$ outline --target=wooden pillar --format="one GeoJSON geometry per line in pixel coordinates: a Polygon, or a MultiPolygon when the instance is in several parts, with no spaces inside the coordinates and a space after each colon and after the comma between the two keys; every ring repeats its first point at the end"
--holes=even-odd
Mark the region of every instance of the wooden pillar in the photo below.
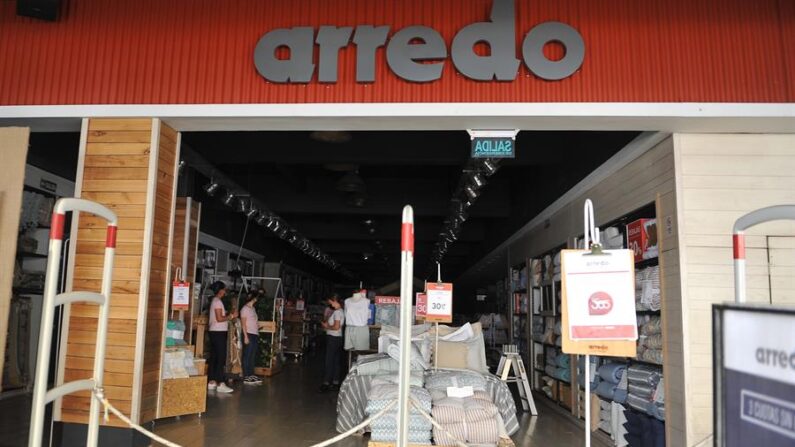
{"type": "MultiPolygon", "coordinates": [[[[114,210],[120,216],[111,301],[104,389],[112,403],[136,423],[145,424],[156,417],[160,380],[161,358],[170,280],[170,265],[179,145],[179,134],[157,119],[92,119],[83,120],[76,190],[76,196],[98,202],[114,210]]],[[[66,315],[62,343],[59,377],[67,381],[89,377],[93,363],[97,309],[95,305],[72,305],[66,315]]],[[[73,223],[68,282],[73,290],[100,290],[104,241],[104,220],[81,215],[73,223]]],[[[65,397],[56,408],[56,420],[64,423],[63,445],[77,444],[81,430],[85,430],[90,399],[88,392],[65,397]]],[[[105,441],[136,445],[136,437],[128,430],[104,429],[105,441]]],[[[127,428],[120,420],[112,417],[106,425],[127,428]]]]}
{"type": "MultiPolygon", "coordinates": [[[[22,199],[29,136],[30,132],[28,128],[0,128],[0,157],[3,161],[3,174],[0,178],[0,292],[0,348],[0,372],[3,371],[4,364],[9,311],[11,303],[14,267],[16,261],[17,239],[19,232],[20,211],[22,199]]],[[[0,380],[0,391],[2,384],[0,380]]]]}

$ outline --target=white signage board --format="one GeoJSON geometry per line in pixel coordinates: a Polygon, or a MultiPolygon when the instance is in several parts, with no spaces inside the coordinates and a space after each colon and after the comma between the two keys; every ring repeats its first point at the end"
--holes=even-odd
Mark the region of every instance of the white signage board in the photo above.
{"type": "Polygon", "coordinates": [[[605,250],[602,255],[592,255],[590,251],[582,250],[563,250],[562,257],[564,289],[566,296],[569,336],[572,341],[602,340],[637,340],[638,334],[635,306],[635,280],[633,256],[631,250],[605,250]]]}
{"type": "Polygon", "coordinates": [[[426,317],[426,321],[431,322],[448,323],[452,322],[453,310],[453,304],[452,283],[428,283],[426,292],[427,298],[426,317]]]}

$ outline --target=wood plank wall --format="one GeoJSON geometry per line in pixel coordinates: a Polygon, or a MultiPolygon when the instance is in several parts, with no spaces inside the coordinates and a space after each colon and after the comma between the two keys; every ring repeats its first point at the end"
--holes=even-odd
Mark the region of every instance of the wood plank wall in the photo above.
{"type": "MultiPolygon", "coordinates": [[[[713,430],[711,304],[734,300],[732,234],[733,223],[743,214],[766,206],[795,203],[795,135],[713,134],[675,134],[674,139],[680,231],[679,238],[683,300],[685,378],[687,376],[685,409],[688,421],[687,442],[677,445],[696,446],[710,435],[713,430]]],[[[784,304],[783,296],[777,293],[780,274],[776,261],[786,240],[770,236],[791,236],[795,234],[795,221],[778,221],[755,227],[746,232],[747,278],[749,302],[784,304]]]]}
{"type": "MultiPolygon", "coordinates": [[[[109,331],[105,367],[105,391],[114,405],[129,416],[137,406],[144,410],[145,397],[158,390],[157,383],[136,394],[136,371],[142,376],[143,386],[159,378],[159,357],[141,358],[136,347],[141,343],[155,344],[162,337],[164,284],[167,274],[167,263],[161,259],[168,254],[170,212],[173,208],[169,203],[173,198],[176,133],[160,125],[161,147],[152,148],[153,132],[158,121],[150,119],[89,119],[85,144],[82,173],[78,173],[78,193],[80,197],[98,202],[112,209],[120,217],[112,287],[109,331]],[[152,201],[162,204],[155,207],[155,226],[152,238],[152,261],[149,267],[145,233],[147,211],[155,204],[147,203],[149,188],[157,188],[152,201]],[[141,314],[146,315],[146,331],[139,327],[141,314]],[[144,272],[152,276],[151,287],[141,281],[148,276],[144,272]],[[158,163],[155,171],[149,170],[153,163],[158,163]],[[146,335],[146,340],[138,340],[142,333],[146,335]],[[156,178],[150,178],[151,172],[156,172],[156,178]],[[151,292],[148,297],[141,294],[151,292]]],[[[97,307],[89,304],[76,304],[70,309],[63,379],[67,381],[90,377],[93,369],[97,322],[97,307]]],[[[79,218],[72,272],[72,290],[100,291],[106,224],[102,219],[85,215],[79,218]]],[[[90,399],[89,394],[84,392],[65,397],[61,403],[60,421],[86,424],[90,399]]],[[[112,417],[107,425],[124,426],[121,422],[112,417]]],[[[132,414],[133,420],[144,421],[132,414]]]]}
{"type": "Polygon", "coordinates": [[[175,200],[176,181],[175,177],[178,154],[178,134],[165,124],[161,124],[160,131],[155,201],[154,224],[149,280],[149,298],[147,311],[145,344],[141,393],[140,422],[147,422],[156,419],[160,385],[162,353],[164,342],[164,333],[167,316],[168,298],[170,294],[171,274],[170,270],[172,241],[174,232],[175,200]]]}
{"type": "MultiPolygon", "coordinates": [[[[548,225],[541,224],[510,246],[511,265],[521,262],[523,256],[540,254],[566,243],[569,239],[582,233],[582,210],[585,199],[589,198],[593,201],[597,226],[618,218],[648,204],[658,202],[657,219],[667,219],[676,222],[676,201],[673,138],[667,138],[619,170],[614,174],[573,200],[549,219],[548,225]]],[[[666,349],[664,359],[665,391],[668,408],[683,408],[673,406],[674,402],[684,402],[684,379],[682,349],[682,324],[680,284],[678,265],[678,244],[676,228],[672,228],[672,234],[660,233],[661,252],[661,286],[664,290],[662,298],[662,316],[666,349]]],[[[676,410],[667,413],[666,430],[668,446],[684,445],[687,420],[684,411],[676,410]]]]}
{"type": "MultiPolygon", "coordinates": [[[[0,179],[0,242],[0,280],[0,335],[0,371],[3,371],[8,330],[8,316],[11,302],[14,267],[16,259],[17,241],[25,171],[30,128],[0,128],[0,157],[3,161],[4,174],[0,179]]],[[[0,379],[0,390],[2,384],[0,379]]]]}

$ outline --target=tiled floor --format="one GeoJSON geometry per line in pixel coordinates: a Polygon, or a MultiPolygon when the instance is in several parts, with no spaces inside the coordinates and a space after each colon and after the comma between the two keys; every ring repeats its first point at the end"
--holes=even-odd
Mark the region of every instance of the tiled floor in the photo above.
{"type": "MultiPolygon", "coordinates": [[[[219,447],[278,446],[305,447],[337,435],[335,428],[336,393],[320,394],[316,393],[320,371],[312,360],[305,364],[289,363],[280,374],[267,380],[260,386],[235,385],[235,392],[231,395],[209,396],[207,411],[202,417],[190,416],[161,420],[156,423],[154,432],[185,447],[219,447]]],[[[525,413],[520,414],[521,429],[513,438],[517,446],[564,447],[584,445],[582,431],[565,416],[539,402],[539,416],[534,418],[525,413]]],[[[0,401],[0,446],[27,446],[27,426],[29,419],[29,396],[20,397],[0,401]]],[[[354,436],[335,444],[340,447],[359,447],[367,445],[366,438],[354,436]]],[[[603,445],[595,441],[594,446],[603,445]]]]}
{"type": "MultiPolygon", "coordinates": [[[[335,428],[336,394],[320,394],[316,392],[320,371],[310,365],[289,364],[281,374],[265,380],[264,385],[255,387],[235,385],[236,392],[230,395],[214,396],[209,398],[207,412],[200,418],[193,416],[159,422],[155,431],[166,438],[186,446],[219,446],[238,447],[261,446],[308,446],[337,435],[335,428]]],[[[558,412],[539,403],[540,415],[534,418],[525,413],[520,414],[521,429],[513,438],[517,446],[567,447],[584,445],[582,430],[558,412]]],[[[367,446],[366,438],[354,436],[334,445],[344,447],[367,446]]],[[[595,446],[602,445],[594,441],[595,446]]]]}

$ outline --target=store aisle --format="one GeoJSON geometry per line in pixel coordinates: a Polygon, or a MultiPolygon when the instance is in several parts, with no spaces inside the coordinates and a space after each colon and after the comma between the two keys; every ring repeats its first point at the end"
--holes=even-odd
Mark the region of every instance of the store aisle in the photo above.
{"type": "MultiPolygon", "coordinates": [[[[335,436],[336,402],[336,393],[317,394],[319,368],[311,358],[307,364],[288,363],[280,374],[264,381],[262,386],[235,385],[235,393],[229,395],[213,396],[209,398],[207,411],[202,418],[191,416],[157,422],[156,433],[182,445],[194,447],[213,446],[242,447],[270,445],[285,445],[304,447],[335,436]]],[[[525,413],[520,416],[521,429],[513,438],[518,446],[569,447],[583,444],[582,432],[575,424],[554,410],[542,404],[539,408],[541,415],[534,419],[525,413]]],[[[367,439],[360,436],[353,436],[335,445],[342,447],[358,447],[367,445],[367,439]]],[[[594,441],[595,446],[602,445],[594,441]]]]}

